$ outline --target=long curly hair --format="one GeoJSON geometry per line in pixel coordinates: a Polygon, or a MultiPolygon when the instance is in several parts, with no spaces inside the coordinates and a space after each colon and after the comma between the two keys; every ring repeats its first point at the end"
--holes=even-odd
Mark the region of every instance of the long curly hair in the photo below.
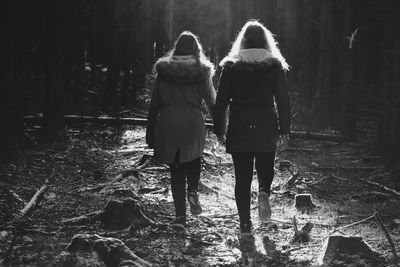
{"type": "Polygon", "coordinates": [[[206,66],[214,70],[214,66],[212,62],[211,63],[205,55],[204,51],[199,39],[196,35],[189,31],[183,31],[179,36],[175,42],[173,47],[166,55],[163,59],[172,60],[174,56],[182,56],[193,55],[198,63],[206,66]]]}
{"type": "Polygon", "coordinates": [[[262,48],[267,50],[271,53],[273,57],[277,58],[281,63],[284,70],[288,70],[289,66],[285,59],[282,55],[278,47],[278,44],[270,30],[267,29],[263,24],[258,21],[254,20],[250,20],[241,29],[232,45],[231,49],[227,56],[222,60],[220,64],[221,66],[225,64],[225,62],[233,59],[238,56],[240,50],[244,49],[257,48],[262,48]]]}

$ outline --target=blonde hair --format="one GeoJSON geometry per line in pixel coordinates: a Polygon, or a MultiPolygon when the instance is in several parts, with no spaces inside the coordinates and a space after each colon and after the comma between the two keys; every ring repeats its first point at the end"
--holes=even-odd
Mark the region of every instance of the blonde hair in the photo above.
{"type": "Polygon", "coordinates": [[[198,64],[202,64],[209,68],[211,72],[211,76],[215,75],[214,74],[214,64],[205,56],[203,48],[199,40],[198,36],[189,31],[183,31],[179,36],[175,42],[173,47],[170,51],[166,53],[166,55],[158,60],[154,66],[156,66],[158,62],[163,61],[168,61],[172,60],[173,56],[190,55],[194,56],[198,64]]]}
{"type": "Polygon", "coordinates": [[[278,44],[270,30],[269,30],[261,23],[255,20],[250,20],[241,29],[232,45],[231,49],[227,56],[221,61],[220,65],[222,66],[228,61],[233,60],[238,56],[240,49],[258,48],[262,48],[267,50],[271,53],[273,57],[279,60],[284,70],[288,70],[290,67],[281,53],[279,47],[278,49],[278,44]]]}

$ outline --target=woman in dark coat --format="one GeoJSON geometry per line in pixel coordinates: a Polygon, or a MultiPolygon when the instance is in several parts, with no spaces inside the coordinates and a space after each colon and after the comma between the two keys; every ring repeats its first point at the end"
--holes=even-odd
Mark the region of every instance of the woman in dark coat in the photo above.
{"type": "Polygon", "coordinates": [[[211,80],[214,70],[213,64],[207,60],[197,37],[189,32],[182,32],[169,54],[158,60],[155,66],[157,76],[151,99],[146,136],[146,141],[150,148],[154,148],[154,158],[156,162],[169,164],[171,175],[171,185],[176,214],[175,223],[186,225],[185,184],[188,180],[187,196],[190,206],[191,213],[196,215],[202,212],[197,192],[200,177],[201,163],[200,158],[203,153],[206,134],[205,124],[201,109],[204,102],[209,108],[215,104],[215,91],[211,80]]]}
{"type": "Polygon", "coordinates": [[[235,197],[240,219],[241,232],[250,232],[252,225],[250,215],[250,191],[253,174],[254,160],[259,183],[259,217],[261,221],[268,221],[272,215],[269,203],[270,188],[274,175],[274,166],[275,154],[278,143],[287,143],[289,134],[291,121],[289,97],[286,85],[286,73],[288,65],[279,50],[271,32],[260,23],[256,21],[250,21],[245,24],[234,43],[230,52],[221,62],[222,69],[214,113],[214,131],[221,141],[226,143],[226,151],[232,154],[234,165],[236,182],[235,187],[235,197]],[[228,128],[227,125],[227,114],[228,106],[230,107],[228,128]]]}

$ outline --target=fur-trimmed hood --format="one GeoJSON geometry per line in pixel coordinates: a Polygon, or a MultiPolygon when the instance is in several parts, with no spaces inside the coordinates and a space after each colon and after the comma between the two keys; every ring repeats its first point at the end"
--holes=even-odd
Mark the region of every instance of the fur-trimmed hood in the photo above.
{"type": "Polygon", "coordinates": [[[214,68],[211,62],[208,61],[204,62],[199,62],[192,56],[175,56],[171,57],[163,57],[157,61],[154,67],[156,71],[162,78],[171,82],[183,84],[199,83],[204,81],[210,78],[214,73],[214,68]]]}
{"type": "Polygon", "coordinates": [[[264,49],[244,49],[240,50],[238,54],[229,58],[225,58],[221,63],[221,66],[227,68],[244,71],[252,71],[264,69],[267,69],[273,66],[282,66],[282,65],[278,58],[274,57],[268,50],[264,49]]]}

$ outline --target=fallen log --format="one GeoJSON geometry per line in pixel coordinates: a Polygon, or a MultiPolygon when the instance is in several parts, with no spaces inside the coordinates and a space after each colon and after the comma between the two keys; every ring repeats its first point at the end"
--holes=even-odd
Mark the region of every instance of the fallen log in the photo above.
{"type": "Polygon", "coordinates": [[[357,181],[359,181],[366,184],[373,186],[379,187],[379,188],[391,193],[395,195],[400,197],[400,192],[397,191],[393,189],[387,187],[383,185],[376,182],[375,182],[368,180],[357,179],[357,181]]]}
{"type": "MultiPolygon", "coordinates": [[[[21,209],[19,214],[15,219],[14,217],[14,222],[20,219],[29,214],[38,201],[39,198],[43,193],[47,187],[45,183],[44,185],[42,185],[40,189],[36,191],[36,192],[32,197],[29,202],[25,205],[23,209],[21,209]]],[[[12,253],[17,239],[17,235],[15,233],[16,229],[20,227],[20,223],[17,222],[17,224],[16,228],[11,231],[5,232],[4,236],[3,234],[3,239],[7,238],[11,233],[12,237],[11,243],[5,253],[4,258],[3,256],[4,261],[2,262],[7,265],[10,258],[9,258],[12,253]]]]}
{"type": "Polygon", "coordinates": [[[369,167],[361,166],[363,167],[349,166],[312,166],[311,168],[318,170],[325,171],[337,171],[335,170],[342,171],[374,171],[380,168],[376,167],[369,167]]]}
{"type": "Polygon", "coordinates": [[[281,149],[281,151],[290,152],[298,152],[302,153],[300,152],[315,153],[320,153],[320,150],[315,149],[311,148],[307,148],[293,147],[285,147],[281,149]]]}
{"type": "MultiPolygon", "coordinates": [[[[81,123],[90,123],[113,124],[133,125],[142,126],[147,126],[147,118],[127,117],[122,117],[100,116],[96,117],[94,116],[90,116],[82,115],[84,116],[74,115],[64,115],[64,123],[68,124],[81,123]]],[[[37,115],[31,115],[23,116],[23,121],[29,123],[34,123],[39,124],[43,121],[43,117],[42,113],[37,115]]],[[[213,125],[209,120],[206,123],[206,127],[212,129],[213,125]]]]}
{"type": "Polygon", "coordinates": [[[86,214],[71,218],[62,220],[62,223],[65,225],[81,225],[94,223],[94,222],[98,221],[100,217],[99,218],[100,211],[97,211],[89,213],[86,214]]]}
{"type": "Polygon", "coordinates": [[[376,182],[371,181],[367,179],[366,180],[359,178],[350,179],[346,178],[340,177],[331,173],[331,177],[341,180],[354,182],[355,181],[366,184],[366,185],[375,186],[379,188],[385,190],[383,191],[389,192],[399,197],[400,197],[400,192],[397,191],[393,189],[383,185],[376,182]]]}
{"type": "Polygon", "coordinates": [[[334,230],[330,233],[329,233],[328,237],[332,235],[334,233],[339,231],[340,232],[345,229],[351,227],[367,222],[371,220],[375,219],[375,214],[377,214],[376,210],[373,215],[371,215],[368,217],[361,220],[344,226],[336,229],[334,230]]]}
{"type": "Polygon", "coordinates": [[[319,133],[306,132],[296,131],[291,131],[290,135],[292,138],[309,139],[325,141],[340,142],[341,142],[345,141],[344,137],[340,135],[323,134],[319,133]]]}
{"type": "MultiPolygon", "coordinates": [[[[147,125],[147,119],[143,118],[122,117],[98,116],[100,117],[90,116],[68,115],[64,115],[64,123],[92,123],[115,124],[138,125],[142,126],[147,125]]],[[[41,123],[43,118],[42,114],[34,116],[24,116],[23,119],[24,122],[33,123],[41,123]]]]}
{"type": "MultiPolygon", "coordinates": [[[[147,118],[127,117],[122,117],[100,116],[96,117],[83,115],[84,116],[74,115],[64,115],[64,123],[70,124],[77,123],[92,123],[115,124],[147,126],[147,118]]],[[[292,131],[290,135],[294,138],[310,139],[328,141],[337,142],[341,142],[345,141],[343,137],[339,135],[335,135],[325,134],[306,132],[296,131],[292,131]]],[[[38,124],[42,122],[43,118],[42,113],[37,115],[31,115],[23,116],[23,121],[29,123],[34,123],[38,124]]],[[[209,129],[213,129],[213,124],[211,120],[206,120],[206,127],[209,129]]]]}
{"type": "Polygon", "coordinates": [[[36,205],[37,201],[47,187],[45,183],[38,191],[37,189],[37,191],[26,205],[20,212],[20,216],[22,217],[29,213],[34,206],[36,205]]]}

